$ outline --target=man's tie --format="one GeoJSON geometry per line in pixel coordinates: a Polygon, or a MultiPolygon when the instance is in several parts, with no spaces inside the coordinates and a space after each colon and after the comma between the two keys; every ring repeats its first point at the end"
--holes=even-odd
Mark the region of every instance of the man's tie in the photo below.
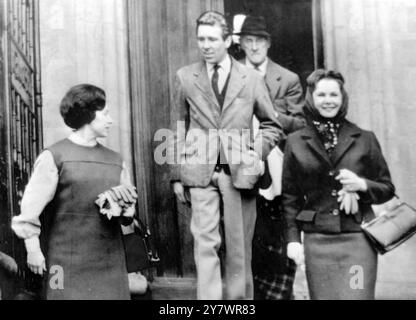
{"type": "MultiPolygon", "coordinates": [[[[218,70],[221,67],[218,65],[214,65],[214,72],[212,76],[211,83],[214,92],[221,109],[223,105],[224,101],[224,97],[220,92],[218,86],[219,75],[218,70]]],[[[222,146],[221,146],[217,162],[216,170],[218,170],[222,168],[226,174],[230,174],[230,171],[222,146]]],[[[228,80],[227,81],[224,88],[225,89],[226,89],[228,80]]]]}
{"type": "Polygon", "coordinates": [[[219,76],[218,69],[221,67],[217,64],[213,66],[214,72],[212,76],[211,83],[212,87],[218,102],[222,108],[222,97],[219,91],[218,84],[219,76]]]}
{"type": "MultiPolygon", "coordinates": [[[[266,74],[263,74],[259,67],[259,65],[255,65],[257,66],[254,66],[254,70],[255,70],[260,74],[263,76],[264,80],[266,80],[266,74]]],[[[269,93],[271,92],[271,91],[266,81],[265,83],[269,93]]],[[[271,97],[272,99],[273,102],[273,97],[271,97]]]]}
{"type": "Polygon", "coordinates": [[[254,66],[254,70],[255,70],[264,77],[267,75],[264,74],[263,73],[260,69],[259,65],[255,65],[257,66],[254,66]]]}

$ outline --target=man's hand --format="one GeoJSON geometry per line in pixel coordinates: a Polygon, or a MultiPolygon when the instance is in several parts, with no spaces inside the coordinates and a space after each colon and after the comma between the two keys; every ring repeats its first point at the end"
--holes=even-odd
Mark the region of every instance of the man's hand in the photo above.
{"type": "Polygon", "coordinates": [[[27,264],[30,270],[35,274],[41,275],[41,277],[45,271],[46,273],[46,266],[45,259],[43,253],[39,250],[40,251],[28,252],[27,255],[27,264]]]}
{"type": "Polygon", "coordinates": [[[354,192],[361,191],[365,192],[368,188],[365,179],[361,178],[358,176],[353,172],[347,169],[341,169],[339,174],[335,179],[341,181],[339,182],[343,185],[343,189],[344,189],[349,192],[354,192]]]}
{"type": "Polygon", "coordinates": [[[182,183],[180,182],[174,182],[173,185],[173,189],[176,196],[179,201],[183,203],[187,203],[187,200],[185,196],[185,189],[182,183]]]}
{"type": "Polygon", "coordinates": [[[287,254],[288,258],[292,259],[298,266],[303,266],[304,264],[304,251],[303,246],[301,243],[297,242],[289,242],[287,246],[287,254]]]}
{"type": "Polygon", "coordinates": [[[265,165],[258,154],[258,153],[253,150],[248,150],[249,159],[246,164],[247,165],[251,166],[245,169],[246,174],[251,174],[249,175],[255,174],[260,176],[264,174],[265,169],[265,165]]]}

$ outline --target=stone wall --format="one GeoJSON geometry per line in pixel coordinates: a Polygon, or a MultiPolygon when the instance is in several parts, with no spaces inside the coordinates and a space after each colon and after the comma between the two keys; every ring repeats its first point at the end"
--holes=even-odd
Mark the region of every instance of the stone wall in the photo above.
{"type": "MultiPolygon", "coordinates": [[[[364,0],[360,1],[350,0],[322,0],[322,10],[326,67],[339,69],[346,77],[346,86],[350,96],[350,105],[349,118],[364,128],[374,131],[379,140],[390,169],[397,193],[404,201],[416,206],[414,195],[416,188],[416,125],[416,111],[414,97],[416,78],[416,2],[412,0],[364,0]]],[[[377,288],[377,297],[385,299],[415,299],[416,275],[414,268],[416,261],[416,236],[408,242],[392,252],[380,257],[377,288]]]]}
{"type": "Polygon", "coordinates": [[[127,48],[127,25],[125,15],[125,0],[85,0],[81,1],[65,0],[41,0],[40,5],[40,22],[42,69],[44,145],[47,146],[67,136],[70,132],[63,122],[59,112],[59,104],[65,93],[71,86],[82,83],[90,83],[103,88],[107,95],[107,104],[115,123],[108,138],[102,142],[114,150],[121,152],[125,160],[131,165],[130,114],[127,48]]]}

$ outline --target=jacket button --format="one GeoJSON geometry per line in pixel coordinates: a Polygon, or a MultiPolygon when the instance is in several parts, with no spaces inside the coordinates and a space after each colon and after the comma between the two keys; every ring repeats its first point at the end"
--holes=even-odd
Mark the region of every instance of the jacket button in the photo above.
{"type": "Polygon", "coordinates": [[[334,197],[338,196],[337,195],[337,190],[332,190],[331,195],[334,197]]]}
{"type": "Polygon", "coordinates": [[[334,216],[338,216],[339,214],[340,213],[338,209],[334,209],[332,212],[332,213],[334,216]]]}
{"type": "Polygon", "coordinates": [[[329,176],[333,177],[335,175],[335,171],[331,170],[330,172],[329,170],[329,176]]]}

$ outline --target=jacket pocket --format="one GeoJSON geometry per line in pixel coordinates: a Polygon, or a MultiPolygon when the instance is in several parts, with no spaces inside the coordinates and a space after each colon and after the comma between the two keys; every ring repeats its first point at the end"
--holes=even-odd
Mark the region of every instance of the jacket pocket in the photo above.
{"type": "Polygon", "coordinates": [[[296,216],[296,220],[298,221],[305,222],[313,222],[316,214],[317,212],[313,210],[303,210],[296,216]]]}

